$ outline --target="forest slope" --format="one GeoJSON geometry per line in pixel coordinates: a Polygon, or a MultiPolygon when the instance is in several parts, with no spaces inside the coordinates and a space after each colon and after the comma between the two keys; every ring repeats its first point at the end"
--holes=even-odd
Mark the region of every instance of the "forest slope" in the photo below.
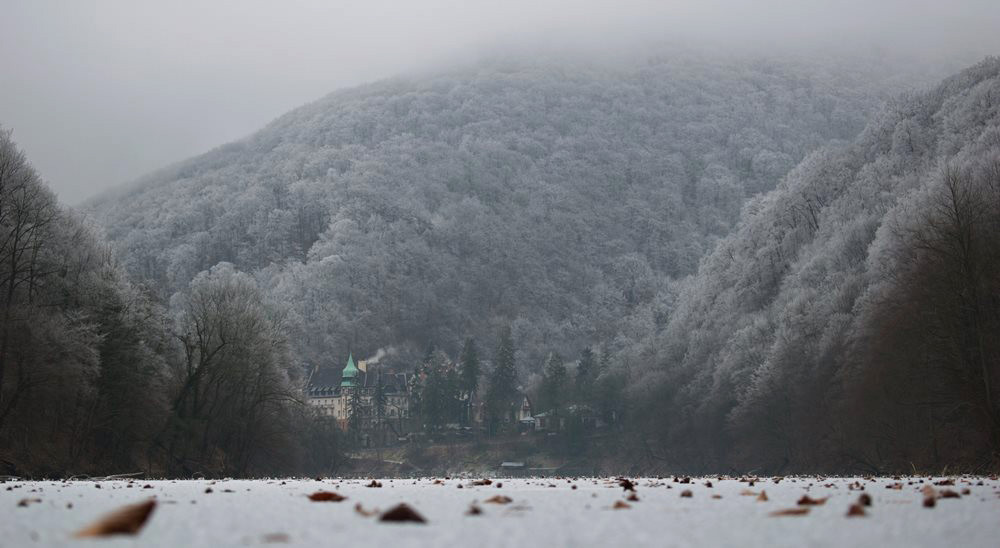
{"type": "Polygon", "coordinates": [[[306,361],[325,361],[352,348],[359,354],[390,344],[422,349],[431,342],[453,353],[466,334],[492,340],[500,324],[512,324],[523,357],[536,364],[551,349],[574,355],[579,349],[627,333],[619,347],[652,333],[669,308],[669,281],[693,273],[705,252],[730,231],[747,197],[769,190],[808,153],[833,140],[853,138],[895,83],[883,66],[677,55],[612,67],[597,64],[495,61],[437,76],[394,79],[336,93],[283,116],[253,136],[162,171],[91,204],[133,274],[154,281],[164,296],[182,288],[197,274],[224,260],[252,272],[294,311],[296,348],[306,361]]]}
{"type": "Polygon", "coordinates": [[[991,58],[950,78],[929,92],[892,101],[852,144],[818,150],[792,171],[776,190],[749,202],[735,233],[721,241],[681,292],[668,325],[656,344],[659,354],[633,384],[645,397],[646,428],[668,461],[704,469],[748,468],[762,471],[848,469],[877,472],[936,468],[948,464],[983,470],[997,465],[1000,452],[1000,382],[1000,135],[1000,59],[991,58]]]}

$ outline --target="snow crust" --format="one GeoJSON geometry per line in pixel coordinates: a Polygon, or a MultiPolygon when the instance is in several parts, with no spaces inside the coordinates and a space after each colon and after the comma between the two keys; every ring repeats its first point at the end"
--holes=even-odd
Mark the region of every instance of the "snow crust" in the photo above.
{"type": "Polygon", "coordinates": [[[383,479],[381,488],[366,487],[370,480],[317,479],[149,481],[9,481],[0,485],[0,547],[43,546],[247,546],[267,544],[302,546],[484,547],[653,546],[993,546],[1000,546],[1000,482],[986,478],[953,478],[954,486],[933,486],[939,491],[969,492],[957,498],[939,498],[933,508],[924,508],[922,488],[943,478],[809,478],[759,479],[751,486],[746,480],[693,477],[688,485],[670,479],[634,479],[638,501],[628,502],[629,509],[613,509],[614,504],[629,495],[614,478],[562,479],[494,479],[492,485],[472,486],[472,479],[383,479]],[[159,503],[139,535],[74,540],[73,533],[116,508],[155,497],[159,503]],[[354,509],[384,511],[403,501],[427,518],[428,524],[383,523],[354,509]],[[829,497],[825,504],[810,507],[808,515],[773,517],[772,511],[797,507],[797,501],[805,494],[814,499],[829,497]],[[860,496],[857,481],[874,500],[864,517],[846,517],[847,509],[860,496]],[[348,498],[341,502],[313,502],[306,496],[319,490],[334,491],[348,498]],[[496,494],[513,498],[507,505],[483,502],[496,494]],[[466,515],[472,503],[483,509],[481,515],[466,515]],[[769,500],[760,502],[753,494],[764,490],[769,500]],[[20,507],[22,499],[41,499],[20,507]]]}

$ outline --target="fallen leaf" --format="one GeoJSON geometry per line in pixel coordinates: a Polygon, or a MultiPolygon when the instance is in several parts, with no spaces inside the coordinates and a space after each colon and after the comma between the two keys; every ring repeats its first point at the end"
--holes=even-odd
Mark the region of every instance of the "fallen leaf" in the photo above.
{"type": "Polygon", "coordinates": [[[156,505],[156,501],[152,499],[141,503],[126,506],[106,515],[86,528],[81,530],[74,535],[78,538],[106,536],[120,534],[134,535],[140,531],[149,518],[156,505]]]}
{"type": "Polygon", "coordinates": [[[262,536],[262,543],[287,543],[290,541],[290,537],[284,533],[270,533],[262,536]]]}
{"type": "Polygon", "coordinates": [[[757,496],[756,501],[761,502],[765,502],[769,501],[769,499],[765,491],[762,490],[760,494],[757,496]]]}
{"type": "Polygon", "coordinates": [[[627,509],[631,508],[631,506],[625,502],[620,500],[617,500],[614,504],[612,508],[615,509],[627,509]]]}
{"type": "Polygon", "coordinates": [[[797,502],[798,505],[803,506],[816,506],[825,504],[827,497],[816,499],[811,498],[807,495],[803,495],[797,502]]]}
{"type": "Polygon", "coordinates": [[[852,504],[849,508],[847,513],[847,517],[862,517],[868,515],[861,504],[852,504]]]}
{"type": "Polygon", "coordinates": [[[871,496],[866,493],[862,493],[858,498],[857,504],[864,506],[868,506],[868,507],[872,506],[872,500],[871,496]]]}
{"type": "Polygon", "coordinates": [[[480,486],[491,485],[492,481],[489,479],[482,479],[480,480],[476,480],[472,482],[473,487],[474,486],[480,486]]]}
{"type": "Polygon", "coordinates": [[[334,492],[324,491],[317,491],[307,496],[311,501],[318,502],[339,502],[345,500],[347,497],[334,492]]]}
{"type": "Polygon", "coordinates": [[[34,503],[40,503],[43,501],[39,498],[24,498],[19,501],[17,506],[22,507],[26,507],[34,503]]]}
{"type": "Polygon", "coordinates": [[[512,498],[504,495],[497,495],[485,500],[484,503],[503,504],[507,504],[512,502],[512,498]]]}
{"type": "Polygon", "coordinates": [[[680,493],[681,497],[685,498],[689,498],[693,497],[693,494],[691,490],[685,490],[680,493]]]}
{"type": "Polygon", "coordinates": [[[635,492],[631,492],[625,499],[631,502],[637,502],[640,500],[635,492]]]}
{"type": "Polygon", "coordinates": [[[626,478],[619,478],[618,482],[621,487],[626,491],[635,491],[635,484],[630,480],[626,478]]]}
{"type": "Polygon", "coordinates": [[[382,483],[375,480],[372,480],[370,483],[365,485],[365,487],[374,488],[380,488],[382,487],[382,483]]]}
{"type": "Polygon", "coordinates": [[[802,516],[808,514],[811,508],[805,507],[799,508],[792,508],[775,511],[770,513],[769,515],[774,517],[787,516],[802,516]]]}
{"type": "Polygon", "coordinates": [[[380,516],[379,521],[386,522],[405,522],[426,523],[426,519],[405,503],[401,503],[380,516]]]}
{"type": "Polygon", "coordinates": [[[472,504],[466,513],[466,515],[474,516],[475,515],[480,515],[484,512],[483,511],[480,507],[474,504],[472,504]]]}
{"type": "Polygon", "coordinates": [[[370,510],[366,510],[362,507],[361,503],[357,503],[354,507],[355,512],[365,517],[370,517],[376,515],[379,511],[376,509],[370,510]]]}

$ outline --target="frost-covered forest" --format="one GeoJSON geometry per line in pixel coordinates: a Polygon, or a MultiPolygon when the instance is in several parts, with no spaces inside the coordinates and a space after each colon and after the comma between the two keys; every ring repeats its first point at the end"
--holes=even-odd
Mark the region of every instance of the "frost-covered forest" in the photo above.
{"type": "Polygon", "coordinates": [[[226,455],[219,472],[245,474],[268,468],[289,473],[305,463],[292,457],[324,454],[321,447],[306,452],[295,444],[300,440],[322,440],[302,408],[291,404],[299,393],[278,310],[270,305],[252,277],[221,264],[198,276],[172,298],[169,309],[140,283],[133,283],[109,244],[81,216],[60,206],[23,153],[16,146],[9,131],[0,132],[0,305],[0,461],[6,472],[61,475],[137,468],[191,474],[184,464],[188,459],[220,461],[215,455],[226,455]]]}
{"type": "Polygon", "coordinates": [[[703,254],[732,229],[746,198],[770,189],[807,154],[832,140],[854,138],[870,115],[909,78],[878,63],[858,64],[684,54],[618,64],[502,59],[435,76],[392,80],[339,92],[285,115],[255,135],[159,173],[114,196],[96,201],[94,209],[129,270],[167,295],[185,286],[198,273],[224,260],[256,276],[293,309],[301,358],[314,363],[351,347],[361,354],[389,345],[423,350],[430,342],[455,354],[466,334],[489,341],[503,324],[512,324],[528,373],[553,349],[569,356],[590,345],[639,330],[648,332],[669,313],[672,282],[694,272],[703,254]]]}
{"type": "Polygon", "coordinates": [[[635,382],[647,407],[645,432],[657,441],[664,457],[708,468],[725,466],[805,469],[850,467],[871,472],[955,463],[970,467],[995,467],[1000,449],[1000,186],[1000,60],[992,58],[958,74],[930,91],[890,101],[851,145],[824,147],[796,167],[774,191],[748,202],[737,228],[702,262],[698,274],[686,280],[665,328],[656,338],[655,353],[635,382]]]}
{"type": "Polygon", "coordinates": [[[979,471],[1000,467],[1000,198],[1000,61],[990,58],[934,86],[914,70],[855,58],[794,59],[678,53],[611,64],[502,58],[429,76],[398,78],[340,91],[284,115],[250,137],[169,167],[92,201],[80,213],[59,206],[7,132],[0,141],[0,337],[0,464],[15,471],[51,474],[142,469],[173,475],[253,475],[326,470],[340,451],[340,435],[301,405],[306,370],[392,346],[404,362],[438,354],[466,360],[470,339],[481,346],[484,380],[500,369],[540,402],[556,402],[560,384],[588,375],[605,380],[600,405],[613,407],[615,447],[631,470],[887,472],[948,465],[979,471]]]}

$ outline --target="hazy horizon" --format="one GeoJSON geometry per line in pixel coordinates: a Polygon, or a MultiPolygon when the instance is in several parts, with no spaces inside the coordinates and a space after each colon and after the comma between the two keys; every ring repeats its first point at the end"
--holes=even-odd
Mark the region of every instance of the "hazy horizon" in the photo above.
{"type": "Polygon", "coordinates": [[[0,91],[0,125],[10,130],[63,203],[74,204],[157,169],[250,134],[281,114],[338,89],[397,75],[423,72],[466,63],[498,51],[576,51],[584,55],[657,43],[739,50],[749,47],[786,53],[806,48],[908,55],[916,62],[967,61],[1000,52],[1000,36],[991,30],[1000,22],[1000,3],[970,0],[944,5],[937,2],[891,0],[874,7],[863,2],[789,1],[770,2],[767,9],[744,0],[698,2],[580,1],[570,11],[557,1],[493,3],[434,0],[398,5],[394,2],[322,2],[310,0],[279,6],[264,2],[166,3],[155,7],[128,2],[12,2],[0,24],[0,67],[5,75],[0,91]]]}

